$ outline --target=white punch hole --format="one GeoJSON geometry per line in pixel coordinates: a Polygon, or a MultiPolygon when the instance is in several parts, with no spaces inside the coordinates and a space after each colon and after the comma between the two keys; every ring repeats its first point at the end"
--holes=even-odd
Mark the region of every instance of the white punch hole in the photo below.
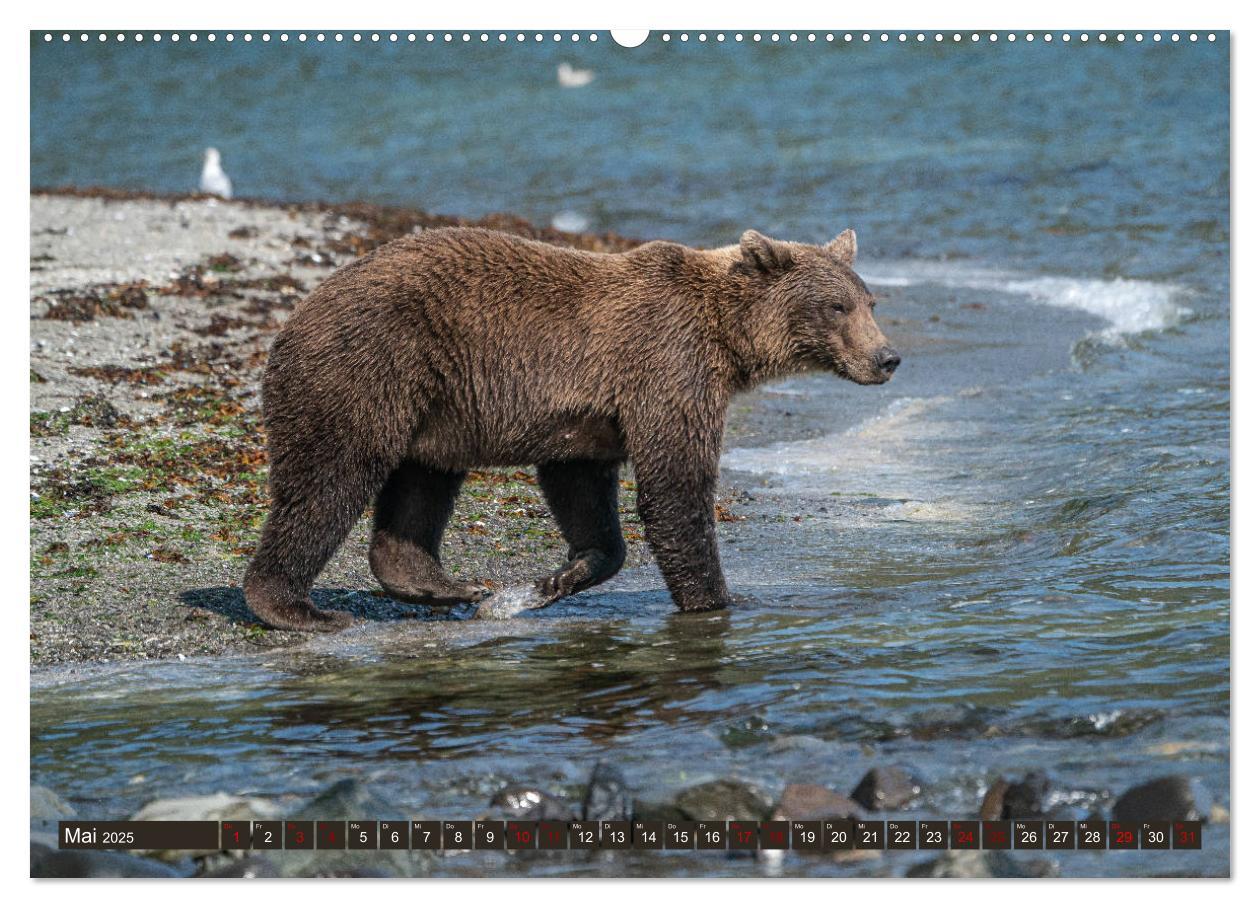
{"type": "Polygon", "coordinates": [[[615,43],[622,47],[629,48],[637,47],[644,43],[649,37],[650,30],[646,29],[611,29],[611,35],[615,43]]]}

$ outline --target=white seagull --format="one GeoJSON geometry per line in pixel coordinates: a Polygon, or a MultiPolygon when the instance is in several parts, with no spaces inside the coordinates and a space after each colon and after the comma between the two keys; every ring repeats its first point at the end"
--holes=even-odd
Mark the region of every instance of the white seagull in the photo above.
{"type": "Polygon", "coordinates": [[[204,161],[200,181],[200,192],[215,195],[229,200],[232,196],[232,182],[221,166],[220,152],[215,148],[211,147],[205,150],[204,161]]]}
{"type": "Polygon", "coordinates": [[[576,69],[566,62],[561,62],[557,68],[557,80],[561,87],[574,88],[586,86],[596,77],[591,69],[576,69]]]}

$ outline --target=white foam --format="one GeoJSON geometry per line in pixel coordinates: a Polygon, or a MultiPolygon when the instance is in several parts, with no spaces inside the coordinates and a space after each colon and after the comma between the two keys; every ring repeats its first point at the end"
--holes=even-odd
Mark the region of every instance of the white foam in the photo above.
{"type": "Polygon", "coordinates": [[[873,443],[881,447],[896,445],[915,419],[949,398],[943,397],[928,398],[898,398],[879,414],[863,421],[842,432],[791,442],[782,442],[762,447],[733,449],[722,456],[722,466],[739,471],[787,476],[807,474],[820,470],[850,469],[854,461],[870,456],[873,443]],[[855,448],[853,440],[862,440],[869,443],[855,448]]]}
{"type": "Polygon", "coordinates": [[[952,471],[937,460],[922,455],[961,431],[957,423],[934,413],[954,397],[944,396],[895,399],[880,413],[843,431],[814,438],[750,448],[735,448],[722,456],[723,468],[775,477],[776,483],[764,491],[809,492],[843,496],[856,510],[845,510],[843,519],[849,523],[862,519],[943,524],[976,521],[988,509],[983,503],[970,501],[968,491],[948,475],[952,471]]]}
{"type": "Polygon", "coordinates": [[[1008,271],[948,262],[901,261],[865,264],[859,271],[869,285],[899,287],[928,284],[1022,296],[1042,304],[1088,312],[1109,322],[1103,335],[1117,340],[1122,335],[1161,330],[1177,325],[1191,312],[1175,300],[1186,292],[1180,285],[1121,278],[1108,280],[1059,276],[1030,276],[1008,271]]]}

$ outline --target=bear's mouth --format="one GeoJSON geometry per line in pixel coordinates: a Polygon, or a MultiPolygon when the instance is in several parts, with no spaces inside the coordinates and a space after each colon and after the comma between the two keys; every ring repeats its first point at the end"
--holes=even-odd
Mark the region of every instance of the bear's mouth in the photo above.
{"type": "Polygon", "coordinates": [[[880,370],[874,370],[859,376],[854,375],[843,362],[838,362],[831,367],[831,371],[838,377],[862,386],[881,385],[888,382],[893,374],[880,370]]]}

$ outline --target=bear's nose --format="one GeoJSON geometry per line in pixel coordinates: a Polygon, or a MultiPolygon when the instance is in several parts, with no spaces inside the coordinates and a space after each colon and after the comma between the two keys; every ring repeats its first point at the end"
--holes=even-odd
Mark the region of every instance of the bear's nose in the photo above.
{"type": "Polygon", "coordinates": [[[877,367],[882,371],[891,375],[897,368],[901,362],[901,358],[897,352],[891,347],[886,346],[877,351],[875,358],[877,367]]]}

